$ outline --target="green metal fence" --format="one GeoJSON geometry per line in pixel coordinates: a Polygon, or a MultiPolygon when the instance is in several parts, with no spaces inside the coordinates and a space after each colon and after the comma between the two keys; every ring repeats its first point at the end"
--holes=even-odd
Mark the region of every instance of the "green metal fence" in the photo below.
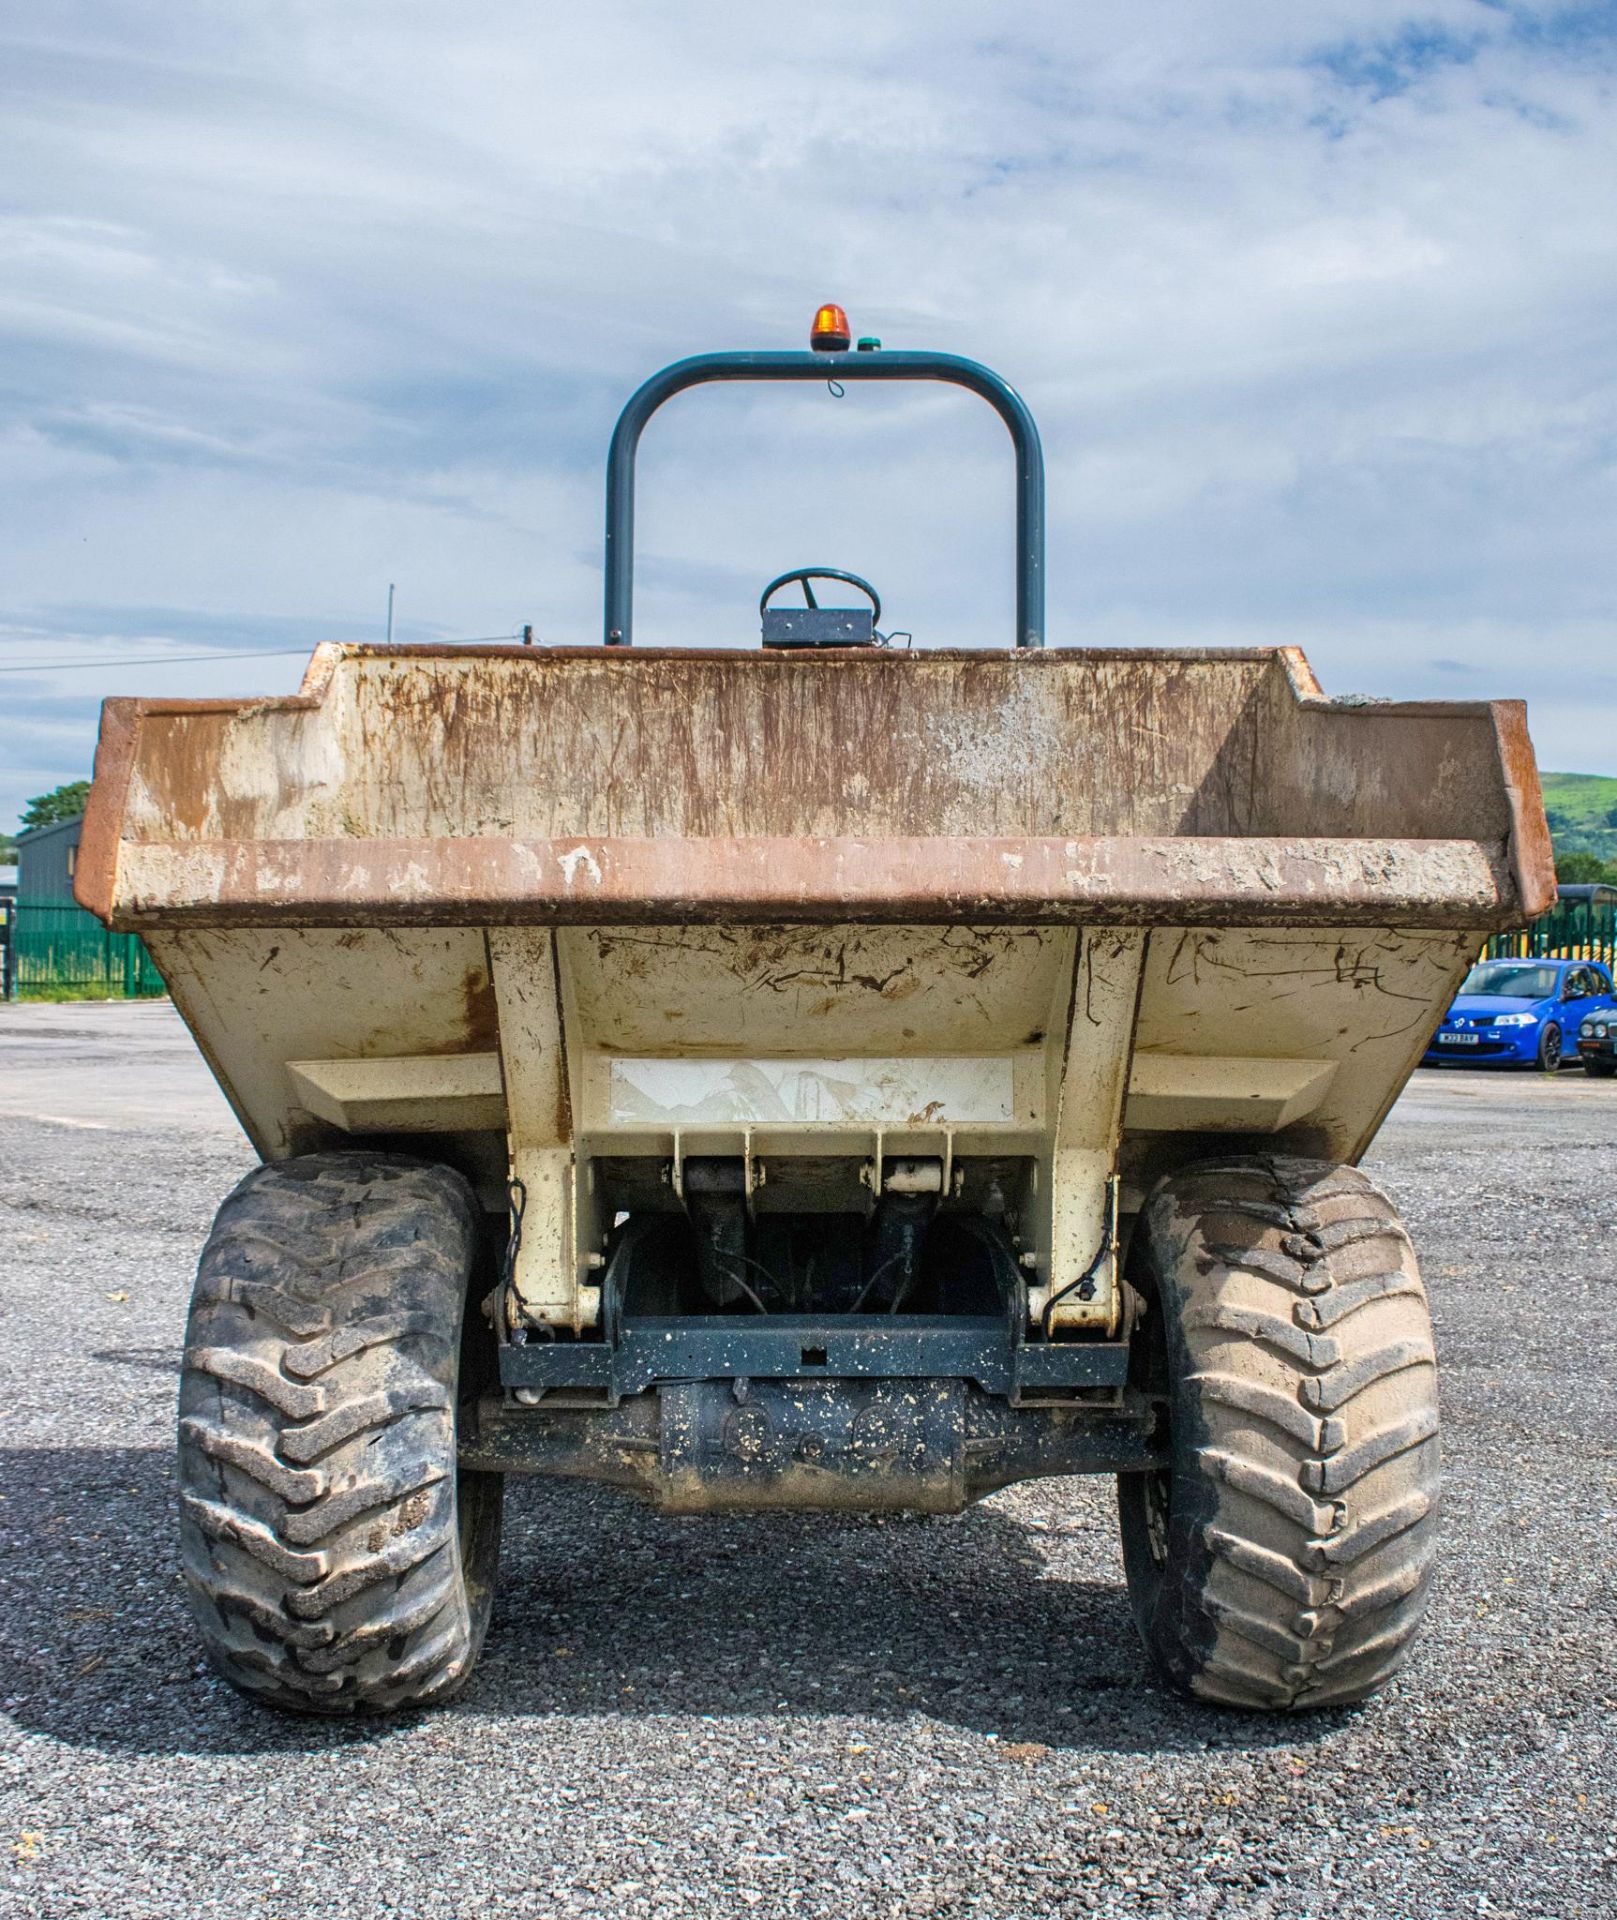
{"type": "MultiPolygon", "coordinates": [[[[1564,898],[1524,929],[1496,936],[1487,945],[1486,957],[1524,958],[1528,957],[1565,958],[1596,961],[1610,968],[1617,967],[1617,892],[1608,897],[1564,898]]],[[[1591,895],[1604,894],[1610,889],[1589,889],[1591,895]]]]}
{"type": "Polygon", "coordinates": [[[50,988],[89,989],[127,997],[157,996],[166,992],[165,985],[142,941],[136,935],[108,932],[96,918],[68,899],[17,899],[13,913],[12,991],[19,995],[50,988]]]}

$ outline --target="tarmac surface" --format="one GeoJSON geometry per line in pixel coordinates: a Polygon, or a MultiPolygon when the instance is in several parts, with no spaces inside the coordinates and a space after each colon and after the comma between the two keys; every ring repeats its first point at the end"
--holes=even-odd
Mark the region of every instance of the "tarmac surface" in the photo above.
{"type": "Polygon", "coordinates": [[[253,1158],[172,1010],[162,1004],[0,1007],[0,1916],[244,1917],[547,1915],[1027,1916],[1136,1913],[1395,1920],[1617,1913],[1617,1258],[1617,1083],[1455,1070],[1417,1074],[1366,1166],[1404,1208],[1425,1262],[1445,1374],[1445,1563],[1427,1628],[1399,1683],[1368,1708],[1301,1719],[1232,1716],[1179,1703],[1146,1674],[1124,1599],[1108,1482],[1051,1482],[999,1494],[959,1519],[664,1519],[608,1493],[513,1482],[500,1599],[483,1662],[468,1692],[444,1711],[362,1726],[284,1720],[238,1698],[199,1661],[175,1566],[171,1448],[177,1363],[192,1267],[215,1206],[253,1158]]]}

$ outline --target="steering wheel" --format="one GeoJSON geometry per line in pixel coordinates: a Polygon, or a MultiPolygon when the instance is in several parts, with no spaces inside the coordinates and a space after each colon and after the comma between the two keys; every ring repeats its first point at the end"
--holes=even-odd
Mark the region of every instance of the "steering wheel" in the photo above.
{"type": "Polygon", "coordinates": [[[802,584],[807,606],[813,610],[819,607],[810,582],[816,580],[830,580],[850,584],[871,601],[873,627],[879,623],[881,612],[880,596],[869,582],[854,573],[827,567],[803,567],[786,572],[771,581],[762,593],[759,604],[760,615],[765,611],[773,594],[782,587],[794,583],[802,584]]]}

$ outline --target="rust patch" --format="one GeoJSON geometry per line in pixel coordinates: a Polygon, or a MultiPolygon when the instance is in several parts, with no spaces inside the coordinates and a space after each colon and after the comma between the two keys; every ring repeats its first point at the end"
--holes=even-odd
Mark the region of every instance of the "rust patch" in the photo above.
{"type": "Polygon", "coordinates": [[[74,894],[79,904],[105,921],[113,911],[120,839],[138,740],[142,702],[114,698],[104,702],[94,764],[92,786],[82,826],[74,882],[74,894]]]}
{"type": "Polygon", "coordinates": [[[1558,894],[1554,865],[1554,852],[1543,804],[1540,779],[1527,727],[1525,702],[1500,701],[1493,704],[1492,710],[1511,817],[1511,843],[1514,871],[1524,917],[1537,915],[1555,904],[1558,894]]]}
{"type": "Polygon", "coordinates": [[[475,1053],[498,1051],[498,1015],[496,995],[491,978],[485,969],[477,968],[468,974],[462,986],[462,1020],[465,1038],[465,1051],[475,1053]]]}
{"type": "Polygon", "coordinates": [[[149,808],[167,824],[185,831],[173,837],[207,838],[222,791],[219,769],[225,738],[235,715],[215,711],[174,716],[147,716],[142,731],[136,772],[145,790],[149,808]]]}

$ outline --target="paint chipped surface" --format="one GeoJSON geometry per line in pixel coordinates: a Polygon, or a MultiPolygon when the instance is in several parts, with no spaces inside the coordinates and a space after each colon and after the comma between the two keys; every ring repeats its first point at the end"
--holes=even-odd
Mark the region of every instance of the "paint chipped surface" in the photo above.
{"type": "Polygon", "coordinates": [[[918,1057],[898,1059],[614,1059],[610,1067],[610,1119],[613,1124],[848,1124],[893,1126],[1010,1123],[1015,1117],[1012,1061],[1006,1057],[918,1057]]]}
{"type": "Polygon", "coordinates": [[[81,878],[85,903],[123,926],[248,919],[558,919],[604,906],[615,919],[775,914],[825,919],[839,902],[866,918],[1039,920],[1102,905],[1138,920],[1317,917],[1345,899],[1355,912],[1486,929],[1513,921],[1552,884],[1530,749],[1511,703],[1367,706],[1321,700],[1289,651],[834,654],[332,648],[294,700],[108,703],[81,878]]]}
{"type": "Polygon", "coordinates": [[[557,856],[557,863],[561,871],[564,884],[569,891],[573,890],[580,868],[595,886],[599,887],[602,881],[601,867],[595,856],[587,846],[579,845],[557,856]]]}

